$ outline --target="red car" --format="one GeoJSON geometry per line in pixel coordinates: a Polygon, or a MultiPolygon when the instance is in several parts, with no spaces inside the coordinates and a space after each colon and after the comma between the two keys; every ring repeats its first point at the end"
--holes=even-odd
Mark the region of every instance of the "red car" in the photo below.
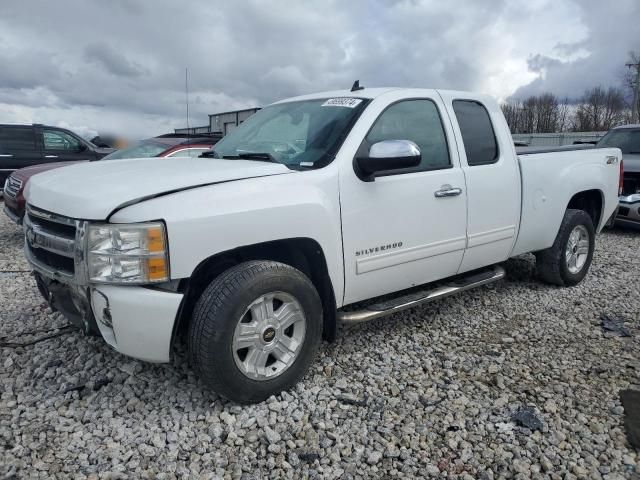
{"type": "MultiPolygon", "coordinates": [[[[129,158],[166,157],[196,157],[209,150],[220,140],[221,136],[190,138],[180,135],[169,134],[144,140],[129,147],[114,152],[104,157],[99,161],[129,158]]],[[[79,163],[76,161],[47,163],[24,168],[15,171],[7,178],[4,188],[4,211],[14,222],[21,224],[25,209],[24,190],[28,180],[34,175],[45,171],[79,163]]]]}

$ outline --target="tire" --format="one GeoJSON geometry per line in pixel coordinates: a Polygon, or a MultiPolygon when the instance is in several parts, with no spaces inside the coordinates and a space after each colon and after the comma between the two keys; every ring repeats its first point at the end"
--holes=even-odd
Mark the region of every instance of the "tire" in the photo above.
{"type": "Polygon", "coordinates": [[[291,266],[273,261],[249,261],[230,268],[212,281],[196,303],[188,334],[188,347],[191,363],[205,384],[227,399],[243,404],[259,402],[292,387],[301,380],[312,362],[321,342],[322,330],[322,304],[317,291],[307,276],[291,266]]]}
{"type": "Polygon", "coordinates": [[[595,229],[590,216],[584,210],[568,209],[565,214],[555,241],[551,248],[536,253],[536,264],[538,275],[545,282],[561,286],[572,286],[581,282],[586,275],[591,264],[595,245],[595,229]],[[568,255],[567,249],[572,250],[574,255],[568,255]],[[589,245],[585,245],[585,235],[589,245]],[[575,244],[577,236],[579,245],[575,244]]]}

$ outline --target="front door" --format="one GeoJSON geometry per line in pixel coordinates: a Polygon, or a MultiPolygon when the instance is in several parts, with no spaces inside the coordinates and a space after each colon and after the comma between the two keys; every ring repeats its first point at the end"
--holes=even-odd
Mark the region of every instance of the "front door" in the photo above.
{"type": "Polygon", "coordinates": [[[95,155],[82,140],[67,132],[60,130],[46,128],[42,130],[44,161],[49,162],[74,161],[83,161],[95,159],[95,155]]]}
{"type": "Polygon", "coordinates": [[[357,177],[348,161],[342,161],[340,181],[345,275],[345,305],[368,298],[401,290],[456,274],[461,263],[466,245],[466,191],[464,175],[459,162],[450,123],[444,120],[446,116],[441,100],[435,92],[426,99],[422,90],[418,98],[393,102],[396,93],[391,92],[375,99],[362,116],[359,123],[370,121],[372,126],[364,135],[359,152],[380,140],[412,140],[421,150],[422,159],[419,167],[393,171],[377,176],[373,182],[362,181],[357,177]],[[445,190],[454,196],[436,195],[445,190]]]}

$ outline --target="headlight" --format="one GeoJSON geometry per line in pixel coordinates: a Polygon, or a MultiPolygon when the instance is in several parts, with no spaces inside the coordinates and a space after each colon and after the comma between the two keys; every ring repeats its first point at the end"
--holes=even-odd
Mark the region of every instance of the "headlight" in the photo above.
{"type": "Polygon", "coordinates": [[[168,251],[164,224],[159,222],[140,224],[113,224],[89,225],[88,238],[88,273],[90,281],[104,283],[122,283],[141,284],[167,281],[169,277],[168,251]]]}

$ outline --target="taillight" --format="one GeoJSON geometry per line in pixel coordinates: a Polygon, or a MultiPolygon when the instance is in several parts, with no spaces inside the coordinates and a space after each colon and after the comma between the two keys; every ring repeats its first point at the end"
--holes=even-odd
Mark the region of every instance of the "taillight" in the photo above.
{"type": "Polygon", "coordinates": [[[623,180],[624,174],[624,164],[623,159],[620,160],[619,179],[619,196],[623,194],[624,182],[624,178],[623,180]]]}

